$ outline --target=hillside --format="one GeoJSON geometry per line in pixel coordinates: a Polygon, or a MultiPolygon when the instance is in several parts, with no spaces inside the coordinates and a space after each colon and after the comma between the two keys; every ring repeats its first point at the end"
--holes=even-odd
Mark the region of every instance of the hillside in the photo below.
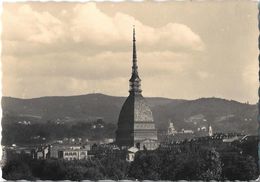
{"type": "MultiPolygon", "coordinates": [[[[185,128],[197,129],[198,127],[212,125],[215,131],[227,132],[234,131],[256,134],[258,125],[256,120],[257,116],[257,109],[256,105],[251,105],[223,99],[215,98],[203,98],[189,101],[185,100],[179,100],[163,98],[145,98],[151,107],[158,130],[159,129],[166,129],[170,119],[178,130],[185,128]]],[[[89,122],[99,118],[103,118],[105,122],[113,123],[117,123],[118,116],[122,105],[125,99],[124,97],[117,97],[100,94],[90,94],[86,95],[59,97],[45,97],[30,99],[20,99],[8,97],[2,97],[3,118],[2,122],[7,123],[18,122],[24,120],[29,121],[32,123],[52,121],[61,121],[65,123],[85,122],[89,122]]]]}
{"type": "Polygon", "coordinates": [[[155,115],[154,114],[155,120],[161,120],[160,125],[166,125],[170,119],[174,124],[177,129],[186,128],[195,129],[202,126],[207,126],[210,124],[212,125],[215,131],[222,132],[237,132],[252,133],[256,134],[258,126],[257,121],[257,113],[258,113],[256,105],[251,105],[237,102],[237,101],[221,99],[217,98],[202,98],[196,100],[188,101],[181,103],[177,105],[170,103],[163,106],[153,108],[155,115]]]}
{"type": "MultiPolygon", "coordinates": [[[[73,96],[59,97],[45,97],[30,99],[22,99],[7,97],[2,97],[2,104],[3,112],[4,116],[17,117],[27,119],[29,118],[35,122],[45,122],[49,120],[55,120],[59,119],[67,122],[78,121],[91,121],[97,118],[103,118],[107,122],[117,123],[117,121],[120,110],[126,98],[122,97],[117,97],[100,94],[90,94],[86,95],[73,96]]],[[[182,102],[182,100],[175,100],[163,98],[147,98],[147,101],[150,106],[153,107],[159,106],[171,103],[171,104],[175,105],[182,102]]]]}

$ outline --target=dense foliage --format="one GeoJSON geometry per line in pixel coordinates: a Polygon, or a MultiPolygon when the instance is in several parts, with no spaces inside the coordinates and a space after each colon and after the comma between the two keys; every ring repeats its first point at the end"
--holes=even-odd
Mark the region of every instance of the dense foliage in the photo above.
{"type": "Polygon", "coordinates": [[[94,180],[101,179],[122,179],[127,178],[126,174],[129,166],[129,163],[124,160],[117,158],[105,157],[100,159],[96,158],[91,160],[71,161],[61,160],[57,159],[37,160],[33,160],[25,157],[17,156],[10,160],[9,160],[3,168],[3,178],[10,180],[16,180],[21,179],[34,180],[38,179],[49,180],[63,180],[67,179],[72,180],[77,180],[90,179],[94,180]]]}
{"type": "Polygon", "coordinates": [[[34,180],[38,179],[61,180],[67,179],[72,180],[93,179],[91,180],[106,179],[112,179],[116,180],[123,179],[137,179],[142,180],[146,179],[157,180],[199,180],[208,181],[212,179],[221,181],[226,180],[249,180],[256,179],[258,174],[258,169],[256,163],[257,160],[252,156],[245,153],[235,146],[223,147],[217,149],[203,146],[198,148],[192,149],[182,148],[175,150],[167,150],[160,148],[154,151],[140,151],[136,153],[134,161],[130,163],[125,160],[124,155],[115,154],[112,150],[100,152],[97,156],[89,160],[73,161],[68,161],[56,159],[38,160],[33,160],[24,154],[17,155],[9,159],[3,169],[3,178],[10,180],[23,179],[34,180]]]}

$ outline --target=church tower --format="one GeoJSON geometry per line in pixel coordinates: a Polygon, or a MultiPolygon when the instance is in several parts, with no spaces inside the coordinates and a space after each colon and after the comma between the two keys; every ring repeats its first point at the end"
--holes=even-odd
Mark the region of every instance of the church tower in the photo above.
{"type": "Polygon", "coordinates": [[[208,130],[208,136],[211,136],[209,137],[213,136],[213,130],[211,125],[209,125],[208,130]]]}
{"type": "Polygon", "coordinates": [[[142,95],[141,84],[141,80],[138,73],[137,58],[136,50],[135,27],[133,30],[133,47],[132,68],[132,72],[131,77],[129,81],[129,95],[126,100],[121,109],[118,121],[118,127],[116,133],[116,144],[121,147],[127,147],[138,146],[141,142],[149,140],[157,141],[157,133],[154,122],[152,112],[142,95]]]}

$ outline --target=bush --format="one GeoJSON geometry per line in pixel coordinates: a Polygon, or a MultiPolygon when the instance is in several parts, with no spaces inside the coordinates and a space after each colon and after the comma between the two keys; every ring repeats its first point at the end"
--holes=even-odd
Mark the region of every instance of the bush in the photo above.
{"type": "Polygon", "coordinates": [[[143,179],[152,180],[159,180],[160,178],[160,161],[159,157],[155,153],[149,152],[143,151],[145,152],[138,152],[135,157],[134,161],[132,162],[130,167],[129,176],[134,178],[136,179],[145,180],[143,179]]]}
{"type": "Polygon", "coordinates": [[[223,164],[224,164],[222,168],[223,172],[222,177],[224,178],[222,179],[235,180],[253,180],[257,178],[257,165],[254,158],[248,155],[242,155],[238,153],[233,153],[235,154],[231,155],[224,156],[223,164]]]}
{"type": "Polygon", "coordinates": [[[2,169],[3,174],[3,178],[7,180],[22,180],[20,179],[32,180],[34,179],[31,172],[30,167],[25,163],[21,161],[17,160],[11,160],[13,161],[8,161],[4,167],[2,169]]]}

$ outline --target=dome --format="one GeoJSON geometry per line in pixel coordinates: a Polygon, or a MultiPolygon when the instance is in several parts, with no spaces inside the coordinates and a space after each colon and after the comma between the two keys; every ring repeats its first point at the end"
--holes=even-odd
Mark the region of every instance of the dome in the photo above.
{"type": "Polygon", "coordinates": [[[124,123],[133,124],[137,122],[153,122],[153,117],[152,112],[150,108],[147,104],[144,98],[141,94],[139,95],[130,94],[123,105],[120,113],[118,123],[119,125],[124,123]]]}
{"type": "Polygon", "coordinates": [[[117,142],[119,145],[123,145],[134,146],[138,139],[138,141],[146,139],[157,139],[157,135],[153,118],[152,112],[150,108],[147,104],[144,98],[141,94],[136,95],[134,94],[130,94],[123,105],[119,116],[118,123],[118,128],[116,134],[116,138],[117,142]]]}
{"type": "Polygon", "coordinates": [[[134,121],[137,122],[152,122],[154,121],[153,118],[152,112],[150,108],[147,104],[145,100],[142,95],[139,95],[135,97],[134,102],[134,121]]]}

